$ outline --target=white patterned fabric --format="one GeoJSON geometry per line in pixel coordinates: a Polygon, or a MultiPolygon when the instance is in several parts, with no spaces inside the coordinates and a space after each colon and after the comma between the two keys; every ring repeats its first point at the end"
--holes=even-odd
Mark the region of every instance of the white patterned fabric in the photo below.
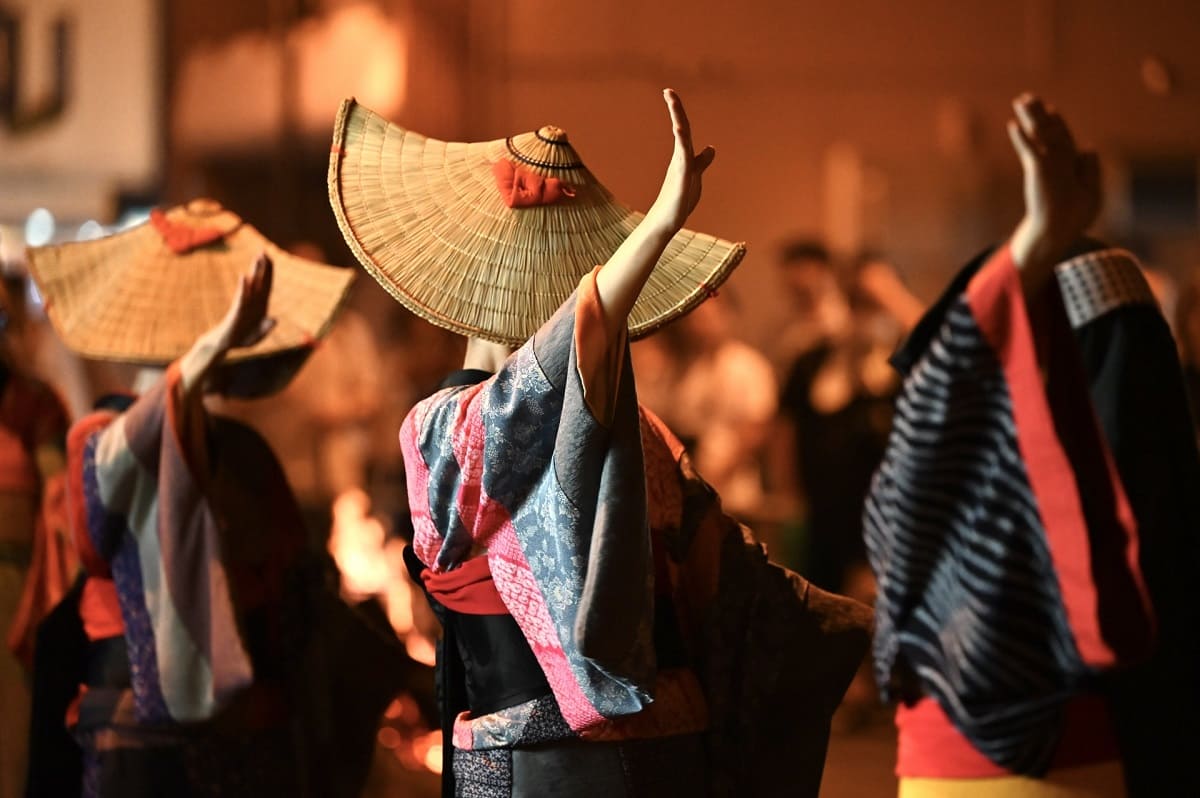
{"type": "Polygon", "coordinates": [[[1132,304],[1158,305],[1134,255],[1123,249],[1104,249],[1079,256],[1058,265],[1055,271],[1062,297],[1072,328],[1077,329],[1121,306],[1132,304]]]}

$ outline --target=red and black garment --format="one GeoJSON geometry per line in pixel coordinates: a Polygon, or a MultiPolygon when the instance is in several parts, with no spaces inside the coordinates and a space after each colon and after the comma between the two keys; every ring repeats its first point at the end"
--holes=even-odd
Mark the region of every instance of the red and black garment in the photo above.
{"type": "Polygon", "coordinates": [[[1196,669],[1195,602],[1184,602],[1178,573],[1194,572],[1198,560],[1194,533],[1200,512],[1194,488],[1200,472],[1175,353],[1168,330],[1131,256],[1109,250],[1064,263],[1045,292],[1027,305],[1007,247],[966,267],[894,360],[905,376],[890,445],[867,498],[865,531],[871,562],[879,580],[875,651],[878,676],[886,699],[931,698],[972,747],[1005,772],[1040,775],[1055,763],[1069,710],[1083,695],[1099,695],[1109,711],[1131,790],[1187,777],[1179,745],[1146,734],[1173,716],[1196,711],[1196,687],[1182,673],[1196,669]]]}

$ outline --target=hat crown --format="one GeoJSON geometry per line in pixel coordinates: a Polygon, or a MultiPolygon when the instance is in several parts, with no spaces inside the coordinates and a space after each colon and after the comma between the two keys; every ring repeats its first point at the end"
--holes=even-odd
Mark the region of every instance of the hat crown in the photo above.
{"type": "Polygon", "coordinates": [[[197,198],[183,204],[161,210],[162,215],[171,225],[214,230],[219,230],[222,236],[230,234],[242,225],[242,219],[235,213],[222,206],[219,202],[208,198],[197,198]]]}
{"type": "Polygon", "coordinates": [[[208,198],[195,198],[186,203],[185,207],[189,214],[200,216],[209,215],[213,215],[224,210],[220,204],[215,200],[208,198]]]}
{"type": "Polygon", "coordinates": [[[506,140],[507,147],[511,156],[516,160],[528,166],[551,171],[566,170],[574,170],[583,168],[582,160],[569,142],[566,132],[557,126],[547,125],[536,131],[519,134],[506,140]]]}

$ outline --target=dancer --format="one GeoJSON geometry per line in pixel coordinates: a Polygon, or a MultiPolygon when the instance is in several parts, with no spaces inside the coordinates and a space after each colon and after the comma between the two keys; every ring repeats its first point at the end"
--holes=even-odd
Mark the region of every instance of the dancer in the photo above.
{"type": "Polygon", "coordinates": [[[1081,237],[1097,214],[1101,196],[1096,156],[1078,147],[1060,114],[1028,94],[1016,100],[1009,131],[1025,175],[1025,216],[1006,245],[968,265],[921,323],[895,361],[906,375],[890,443],[869,495],[865,518],[869,555],[878,580],[876,669],[886,697],[906,702],[897,710],[901,796],[1139,796],[1200,794],[1200,780],[1184,730],[1198,717],[1198,606],[1186,582],[1199,565],[1200,467],[1172,337],[1132,254],[1081,237]]]}
{"type": "Polygon", "coordinates": [[[617,204],[589,172],[558,127],[480,144],[445,144],[399,129],[348,100],[338,117],[330,173],[331,201],[346,239],[364,266],[400,301],[424,318],[470,337],[464,367],[412,410],[401,429],[415,539],[408,560],[445,624],[439,669],[448,761],[443,793],[468,796],[816,795],[831,715],[863,654],[868,634],[865,607],[828,594],[770,563],[750,533],[721,512],[719,499],[691,469],[679,443],[653,415],[638,406],[626,342],[681,316],[712,293],[741,259],[742,246],[682,229],[700,197],[701,177],[715,155],[710,147],[696,155],[681,100],[667,91],[676,144],[660,194],[644,218],[617,204]]]}
{"type": "Polygon", "coordinates": [[[140,396],[111,397],[71,428],[68,443],[68,489],[75,542],[88,577],[77,602],[87,643],[86,677],[68,717],[84,750],[83,791],[87,796],[238,795],[292,794],[303,781],[294,728],[299,619],[286,617],[287,583],[303,552],[303,526],[294,500],[270,448],[250,429],[207,412],[205,393],[258,397],[284,386],[331,323],[352,273],[288,256],[215,202],[198,201],[154,215],[149,223],[109,238],[30,251],[30,266],[56,329],[70,347],[92,357],[145,364],[137,379],[140,396]]]}

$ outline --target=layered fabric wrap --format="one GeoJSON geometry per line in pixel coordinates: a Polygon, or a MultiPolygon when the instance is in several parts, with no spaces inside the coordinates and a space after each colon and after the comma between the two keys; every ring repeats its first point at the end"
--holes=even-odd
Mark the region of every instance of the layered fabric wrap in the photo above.
{"type": "Polygon", "coordinates": [[[477,384],[446,388],[417,405],[401,427],[417,556],[433,572],[445,573],[484,551],[498,591],[545,673],[552,694],[481,717],[460,716],[453,728],[458,789],[507,796],[514,750],[571,739],[620,743],[631,762],[667,740],[703,733],[709,761],[666,758],[634,779],[631,795],[667,794],[652,780],[676,768],[706,768],[713,795],[815,795],[818,791],[831,715],[868,646],[869,611],[853,601],[821,592],[793,573],[771,564],[750,532],[722,512],[718,496],[691,469],[682,446],[657,418],[637,404],[627,345],[606,351],[600,330],[593,272],[548,322],[491,377],[477,384]],[[669,596],[689,665],[669,667],[655,660],[656,596],[669,596]],[[783,756],[796,765],[784,773],[777,765],[783,756]]]}
{"type": "Polygon", "coordinates": [[[239,633],[230,583],[223,560],[220,520],[206,493],[203,413],[188,410],[180,400],[178,364],[171,365],[164,379],[120,415],[103,411],[84,418],[72,428],[68,443],[70,500],[83,506],[73,507],[76,544],[89,575],[110,575],[117,589],[129,657],[136,720],[146,724],[199,721],[212,717],[253,681],[252,665],[239,633]]]}
{"type": "Polygon", "coordinates": [[[1147,658],[1153,646],[1154,618],[1139,559],[1139,525],[1109,444],[1110,424],[1101,425],[1076,337],[1080,329],[1118,308],[1155,305],[1132,257],[1118,251],[1093,254],[1061,265],[1043,298],[1028,308],[1010,252],[1005,248],[970,265],[921,324],[895,362],[906,373],[887,450],[867,498],[864,525],[870,561],[878,579],[876,669],[885,698],[895,700],[931,696],[974,747],[1006,771],[1039,776],[1050,766],[1060,738],[1065,704],[1081,692],[1096,689],[1104,674],[1147,658]],[[1035,339],[1031,316],[1046,334],[1035,339]]]}

